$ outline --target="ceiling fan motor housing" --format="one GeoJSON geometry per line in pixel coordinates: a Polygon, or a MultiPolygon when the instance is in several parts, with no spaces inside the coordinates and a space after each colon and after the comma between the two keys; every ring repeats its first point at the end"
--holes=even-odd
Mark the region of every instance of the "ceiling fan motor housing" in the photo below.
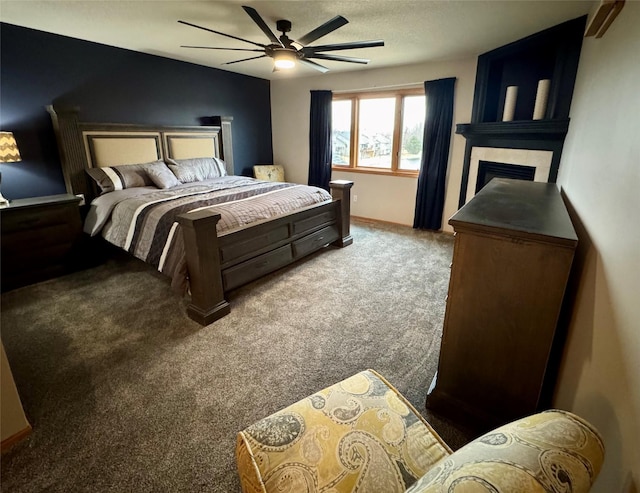
{"type": "Polygon", "coordinates": [[[278,20],[276,23],[276,27],[277,31],[284,33],[290,32],[292,27],[292,23],[288,20],[278,20]]]}

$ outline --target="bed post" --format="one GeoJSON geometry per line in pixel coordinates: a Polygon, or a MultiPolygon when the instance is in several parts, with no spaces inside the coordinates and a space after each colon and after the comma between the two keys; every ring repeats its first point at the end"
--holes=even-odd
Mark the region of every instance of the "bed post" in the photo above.
{"type": "Polygon", "coordinates": [[[51,118],[57,142],[66,190],[70,194],[82,194],[87,204],[92,200],[94,195],[92,185],[85,171],[87,167],[86,156],[83,145],[83,139],[79,121],[79,108],[63,108],[47,105],[46,109],[51,118]]]}
{"type": "Polygon", "coordinates": [[[345,180],[334,180],[329,183],[332,196],[334,200],[340,200],[340,213],[338,217],[338,225],[340,233],[340,238],[334,242],[334,245],[341,247],[347,246],[353,243],[353,239],[350,233],[350,190],[354,183],[353,181],[345,180]]]}
{"type": "Polygon", "coordinates": [[[224,299],[224,292],[220,267],[218,240],[216,226],[221,216],[210,211],[203,210],[181,215],[177,218],[182,228],[191,294],[191,302],[186,309],[190,318],[202,325],[207,325],[230,313],[229,303],[224,299]]]}
{"type": "Polygon", "coordinates": [[[221,130],[221,154],[220,158],[224,160],[229,175],[235,175],[234,161],[233,156],[233,148],[231,126],[233,119],[231,116],[211,116],[214,125],[219,126],[221,130]]]}

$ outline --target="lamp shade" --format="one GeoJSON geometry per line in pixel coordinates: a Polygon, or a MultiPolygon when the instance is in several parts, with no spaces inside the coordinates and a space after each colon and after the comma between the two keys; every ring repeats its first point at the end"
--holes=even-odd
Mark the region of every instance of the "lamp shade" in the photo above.
{"type": "Polygon", "coordinates": [[[17,162],[21,161],[20,153],[14,136],[12,132],[0,132],[0,162],[7,163],[13,162],[17,162]]]}
{"type": "Polygon", "coordinates": [[[294,67],[297,59],[296,53],[288,49],[274,49],[274,64],[277,69],[290,69],[294,67]]]}

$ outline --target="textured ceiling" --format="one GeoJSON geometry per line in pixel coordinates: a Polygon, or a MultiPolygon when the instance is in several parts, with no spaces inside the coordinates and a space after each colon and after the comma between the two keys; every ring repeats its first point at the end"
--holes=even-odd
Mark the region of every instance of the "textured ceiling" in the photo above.
{"type": "Polygon", "coordinates": [[[350,23],[311,44],[325,44],[377,39],[385,40],[385,47],[334,52],[338,54],[371,59],[369,66],[329,61],[319,61],[333,72],[378,68],[439,60],[471,57],[589,12],[594,1],[530,1],[522,0],[500,1],[417,1],[385,0],[331,1],[198,1],[146,0],[124,1],[76,0],[70,1],[0,0],[0,18],[3,22],[212,67],[267,79],[314,76],[320,73],[305,66],[298,66],[292,71],[272,73],[272,60],[267,58],[228,65],[222,63],[248,57],[251,53],[242,52],[184,49],[180,44],[216,46],[234,48],[252,48],[252,45],[180,24],[179,19],[256,42],[268,44],[268,40],[243,9],[241,5],[249,5],[256,9],[274,32],[277,19],[288,19],[294,24],[289,35],[293,40],[339,14],[347,18],[350,23]]]}

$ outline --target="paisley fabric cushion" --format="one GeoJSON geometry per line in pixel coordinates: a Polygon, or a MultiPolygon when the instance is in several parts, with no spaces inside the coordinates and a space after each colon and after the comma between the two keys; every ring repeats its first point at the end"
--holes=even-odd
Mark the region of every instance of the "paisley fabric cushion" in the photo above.
{"type": "Polygon", "coordinates": [[[584,420],[566,411],[552,410],[530,416],[504,426],[484,435],[463,447],[439,463],[409,489],[407,493],[483,492],[504,493],[518,492],[587,493],[598,474],[604,458],[604,446],[598,432],[584,420]]]}
{"type": "Polygon", "coordinates": [[[243,492],[288,492],[303,493],[321,491],[336,493],[357,491],[362,492],[403,492],[451,451],[404,397],[373,370],[367,370],[304,399],[250,426],[238,435],[236,455],[243,492]]]}
{"type": "Polygon", "coordinates": [[[604,447],[600,435],[590,424],[572,413],[556,410],[547,411],[524,418],[487,433],[454,453],[447,446],[401,395],[377,373],[369,369],[302,400],[254,424],[238,435],[236,455],[243,493],[343,493],[347,492],[368,493],[587,493],[599,473],[604,457],[604,447]]]}

